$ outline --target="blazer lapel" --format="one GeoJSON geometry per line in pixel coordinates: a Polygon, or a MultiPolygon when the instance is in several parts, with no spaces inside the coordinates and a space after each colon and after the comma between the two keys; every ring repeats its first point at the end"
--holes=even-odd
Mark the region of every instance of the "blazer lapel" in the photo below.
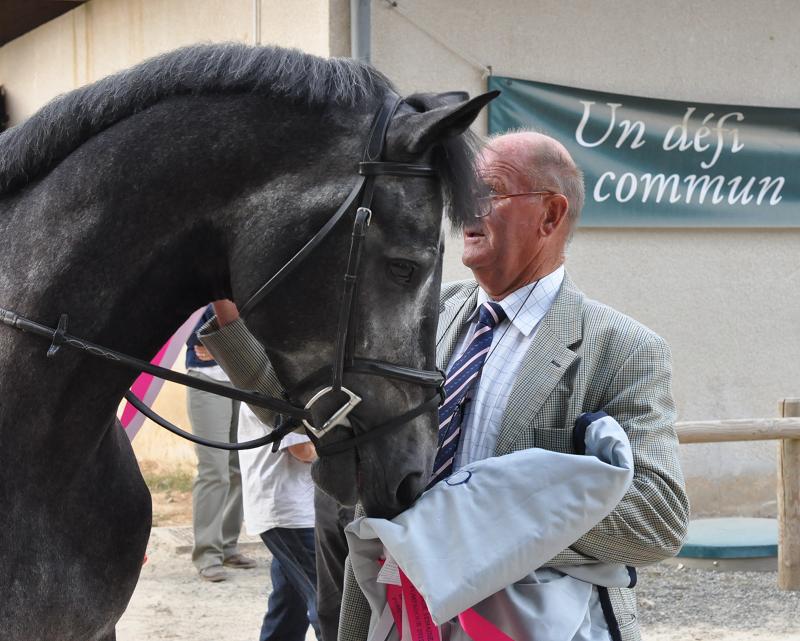
{"type": "Polygon", "coordinates": [[[495,453],[501,455],[512,451],[514,444],[520,433],[531,428],[534,419],[558,383],[578,355],[571,348],[579,344],[582,338],[582,317],[583,295],[574,285],[568,275],[565,275],[561,288],[549,311],[540,323],[533,341],[524,358],[512,389],[500,428],[495,453]]]}
{"type": "Polygon", "coordinates": [[[448,298],[440,310],[439,321],[437,333],[437,344],[436,355],[438,368],[445,371],[460,336],[469,317],[475,309],[477,303],[478,289],[477,283],[473,281],[467,281],[456,293],[448,298]]]}

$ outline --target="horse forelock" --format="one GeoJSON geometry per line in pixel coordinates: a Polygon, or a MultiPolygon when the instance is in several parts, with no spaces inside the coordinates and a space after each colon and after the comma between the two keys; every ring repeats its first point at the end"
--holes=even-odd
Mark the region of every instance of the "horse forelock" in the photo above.
{"type": "MultiPolygon", "coordinates": [[[[476,205],[475,199],[483,193],[484,188],[475,171],[475,161],[482,145],[479,137],[469,130],[461,134],[442,139],[433,147],[431,161],[439,176],[443,190],[445,214],[455,229],[462,229],[473,217],[476,205]]],[[[447,104],[452,104],[454,100],[463,100],[467,96],[458,92],[441,94],[420,93],[405,97],[404,101],[419,111],[428,111],[447,104]]]]}
{"type": "Polygon", "coordinates": [[[0,195],[19,189],[56,164],[91,137],[123,119],[172,96],[229,93],[246,93],[268,96],[309,105],[335,104],[352,109],[393,89],[389,80],[379,72],[364,63],[346,58],[325,59],[295,50],[276,47],[250,47],[239,43],[191,45],[150,59],[136,66],[55,98],[27,120],[0,135],[0,195]]]}
{"type": "Polygon", "coordinates": [[[456,229],[461,229],[472,219],[476,204],[476,198],[481,195],[482,187],[475,171],[475,159],[480,147],[479,138],[469,130],[461,135],[443,140],[433,151],[433,163],[438,172],[443,186],[445,211],[447,218],[456,229]]]}

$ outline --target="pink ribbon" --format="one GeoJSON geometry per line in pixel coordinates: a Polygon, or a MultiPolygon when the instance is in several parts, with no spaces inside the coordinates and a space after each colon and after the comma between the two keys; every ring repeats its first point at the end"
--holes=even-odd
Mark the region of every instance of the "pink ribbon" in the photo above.
{"type": "Polygon", "coordinates": [[[511,637],[507,635],[484,617],[479,614],[473,609],[468,609],[457,616],[464,631],[475,641],[514,641],[511,637]]]}
{"type": "MultiPolygon", "coordinates": [[[[440,641],[440,635],[438,627],[433,621],[430,615],[426,604],[420,593],[400,569],[400,575],[403,603],[408,619],[411,636],[411,641],[440,641]]],[[[398,629],[402,630],[402,626],[398,629]]]]}
{"type": "MultiPolygon", "coordinates": [[[[433,622],[424,600],[419,592],[404,573],[400,570],[401,586],[387,584],[387,601],[390,608],[395,625],[402,641],[403,627],[403,610],[405,609],[410,629],[411,641],[441,641],[438,626],[433,622]]],[[[471,608],[457,615],[461,626],[468,636],[475,641],[515,641],[472,608],[471,608]]]]}

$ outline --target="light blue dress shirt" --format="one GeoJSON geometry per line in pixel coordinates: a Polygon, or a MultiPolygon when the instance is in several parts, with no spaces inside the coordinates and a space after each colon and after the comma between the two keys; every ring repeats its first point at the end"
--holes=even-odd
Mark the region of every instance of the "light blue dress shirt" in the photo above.
{"type": "MultiPolygon", "coordinates": [[[[563,265],[537,282],[522,287],[499,302],[508,317],[494,329],[492,344],[477,384],[467,395],[461,438],[454,464],[454,470],[466,464],[493,456],[502,418],[515,380],[524,357],[533,342],[539,324],[551,307],[563,282],[565,271],[563,265]]],[[[478,314],[477,308],[467,329],[459,340],[447,369],[460,357],[476,327],[478,314]]],[[[478,306],[491,299],[484,290],[478,289],[478,306]]]]}

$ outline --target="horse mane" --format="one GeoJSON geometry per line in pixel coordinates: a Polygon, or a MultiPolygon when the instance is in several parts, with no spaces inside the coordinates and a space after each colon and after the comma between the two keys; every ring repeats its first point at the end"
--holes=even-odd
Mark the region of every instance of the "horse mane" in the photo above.
{"type": "MultiPolygon", "coordinates": [[[[366,100],[395,90],[385,76],[365,63],[349,58],[323,58],[275,46],[253,47],[237,43],[192,45],[147,60],[131,68],[55,98],[24,122],[0,134],[0,196],[21,188],[55,165],[90,138],[116,123],[169,97],[218,93],[251,93],[278,97],[312,106],[331,103],[355,109],[366,100]]],[[[439,173],[444,191],[447,216],[455,227],[460,228],[471,216],[477,191],[473,162],[477,146],[475,137],[468,133],[441,142],[433,151],[433,163],[439,173]]],[[[438,95],[419,94],[408,98],[411,105],[424,111],[445,104],[438,95]]]]}
{"type": "Polygon", "coordinates": [[[251,93],[278,97],[311,105],[332,103],[346,107],[356,107],[365,99],[394,90],[389,80],[379,72],[360,61],[344,58],[325,59],[295,50],[272,46],[252,47],[237,43],[192,45],[149,59],[131,68],[55,98],[24,122],[0,134],[0,194],[19,189],[56,164],[90,138],[119,121],[145,109],[166,98],[181,95],[219,93],[251,93]]]}

